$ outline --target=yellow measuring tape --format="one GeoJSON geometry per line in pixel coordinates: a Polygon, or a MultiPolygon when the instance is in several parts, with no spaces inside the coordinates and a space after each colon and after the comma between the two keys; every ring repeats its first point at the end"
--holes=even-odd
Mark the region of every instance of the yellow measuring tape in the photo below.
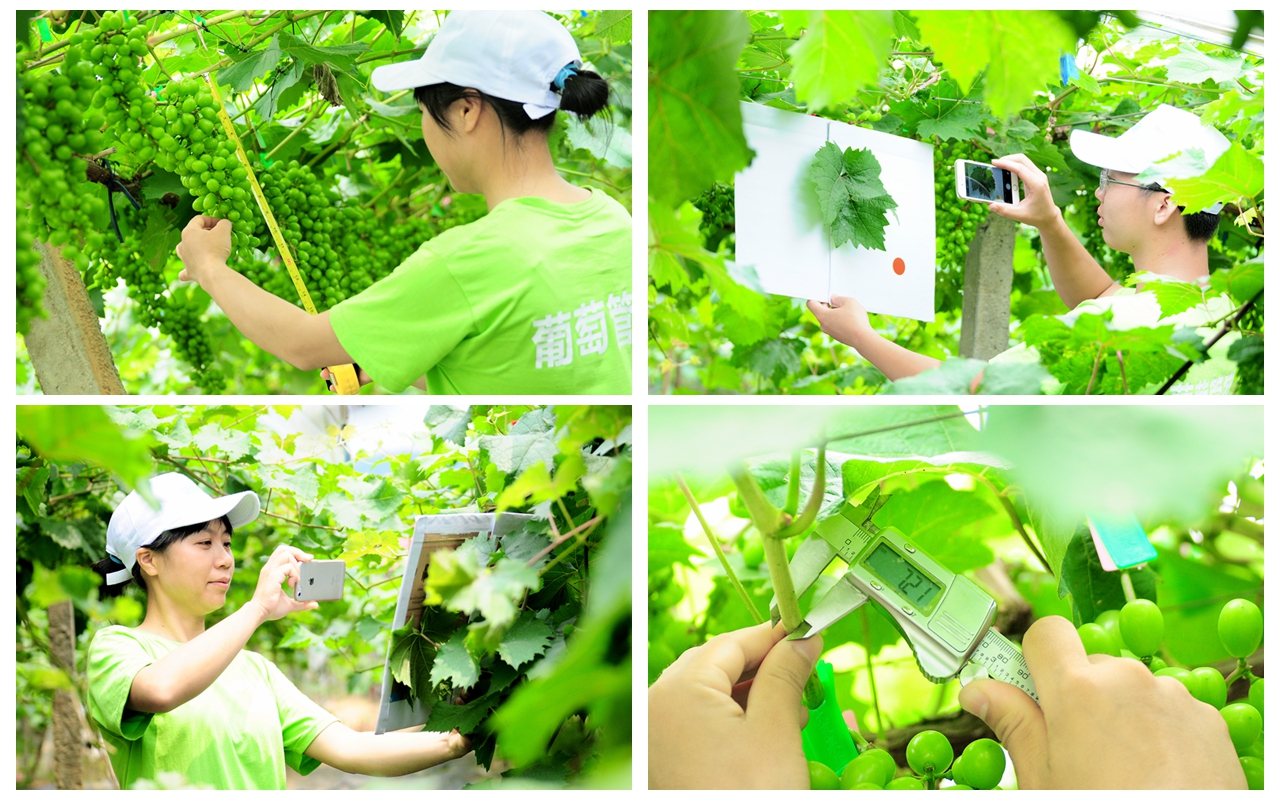
{"type": "MultiPolygon", "coordinates": [[[[224,130],[235,145],[238,157],[246,170],[252,192],[262,212],[279,252],[307,312],[313,316],[318,313],[271,210],[259,184],[253,167],[226,111],[217,86],[217,81],[206,75],[205,79],[210,86],[224,130]]],[[[358,394],[360,386],[354,366],[350,364],[328,367],[330,375],[339,394],[345,395],[358,394]]]]}

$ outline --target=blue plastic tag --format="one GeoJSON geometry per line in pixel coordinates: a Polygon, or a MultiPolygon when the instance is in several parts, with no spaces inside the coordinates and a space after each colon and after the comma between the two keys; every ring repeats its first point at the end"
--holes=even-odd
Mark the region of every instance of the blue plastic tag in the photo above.
{"type": "Polygon", "coordinates": [[[1071,80],[1079,76],[1079,72],[1074,54],[1063,53],[1060,57],[1060,70],[1061,82],[1063,86],[1067,86],[1071,80]]]}
{"type": "Polygon", "coordinates": [[[1113,517],[1089,516],[1088,520],[1091,532],[1105,570],[1112,571],[1128,568],[1149,562],[1157,557],[1157,552],[1150,542],[1144,529],[1136,517],[1131,514],[1113,517]]]}

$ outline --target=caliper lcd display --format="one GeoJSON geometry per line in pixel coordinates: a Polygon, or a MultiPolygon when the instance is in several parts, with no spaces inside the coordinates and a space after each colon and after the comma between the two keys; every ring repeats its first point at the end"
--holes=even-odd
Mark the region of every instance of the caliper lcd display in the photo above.
{"type": "Polygon", "coordinates": [[[867,569],[886,583],[894,587],[896,591],[922,614],[930,614],[942,591],[942,587],[908,561],[888,544],[882,541],[863,562],[867,569]]]}

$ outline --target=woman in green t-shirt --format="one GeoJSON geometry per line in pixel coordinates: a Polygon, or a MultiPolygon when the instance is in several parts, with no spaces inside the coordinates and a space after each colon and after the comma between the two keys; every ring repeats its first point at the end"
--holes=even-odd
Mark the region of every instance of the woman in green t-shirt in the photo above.
{"type": "Polygon", "coordinates": [[[631,393],[631,219],[623,207],[604,193],[575,186],[559,175],[547,141],[558,108],[585,120],[608,108],[609,83],[584,67],[575,42],[563,25],[542,12],[452,11],[420,59],[375,68],[371,82],[381,91],[412,89],[422,111],[422,132],[427,148],[456,191],[482,194],[490,211],[482,220],[444,232],[426,243],[389,277],[315,317],[263,290],[225,264],[231,251],[231,222],[197,215],[186,227],[177,251],[185,266],[179,278],[199,282],[245,336],[264,349],[303,370],[357,362],[362,378],[398,392],[413,384],[434,393],[596,393],[631,393]]]}
{"type": "Polygon", "coordinates": [[[353,731],[300,692],[268,659],[242,648],[260,624],[318,604],[296,602],[280,587],[286,580],[292,589],[299,581],[299,563],[313,557],[293,547],[280,546],[262,567],[253,599],[207,630],[204,618],[224,605],[235,566],[230,544],[233,529],[251,522],[259,513],[258,497],[250,491],[212,499],[185,475],[170,473],[151,478],[148,485],[160,507],[154,508],[134,490],[113,513],[108,528],[108,558],[94,567],[104,577],[103,594],[115,595],[134,582],[146,596],[146,615],[138,628],[111,626],[96,633],[88,653],[89,710],[109,745],[111,761],[122,789],[173,772],[195,785],[242,789],[284,789],[286,765],[306,775],[323,762],[346,772],[387,776],[411,773],[459,757],[471,749],[468,740],[457,733],[403,732],[381,735],[353,731]]]}

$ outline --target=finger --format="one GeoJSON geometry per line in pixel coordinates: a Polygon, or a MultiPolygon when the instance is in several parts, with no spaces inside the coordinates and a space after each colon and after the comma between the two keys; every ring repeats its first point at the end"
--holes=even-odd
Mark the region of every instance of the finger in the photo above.
{"type": "Polygon", "coordinates": [[[1071,675],[1090,667],[1090,661],[1079,636],[1071,622],[1060,616],[1048,616],[1038,620],[1027,630],[1022,643],[1024,655],[1042,703],[1052,708],[1062,699],[1070,703],[1070,698],[1061,698],[1060,691],[1065,679],[1071,675]]]}
{"type": "Polygon", "coordinates": [[[960,691],[959,702],[965,710],[981,719],[991,728],[1012,758],[1020,788],[1032,789],[1041,787],[1047,768],[1047,733],[1043,714],[1040,707],[1021,688],[987,678],[971,682],[960,691]]]}
{"type": "Polygon", "coordinates": [[[833,308],[839,308],[848,304],[853,299],[848,297],[836,295],[833,295],[828,304],[833,308]]]}
{"type": "Polygon", "coordinates": [[[686,651],[668,671],[681,676],[680,680],[687,680],[716,689],[729,696],[745,672],[757,669],[775,644],[786,635],[781,625],[774,627],[769,621],[753,627],[718,635],[705,644],[686,651]]]}
{"type": "Polygon", "coordinates": [[[1028,175],[1038,171],[1032,162],[1023,154],[1012,154],[1000,158],[993,161],[991,165],[1002,168],[1007,169],[1024,178],[1028,175]]]}
{"type": "Polygon", "coordinates": [[[203,219],[203,215],[196,215],[192,217],[184,228],[184,234],[188,231],[202,230],[204,226],[203,219]]]}
{"type": "Polygon", "coordinates": [[[770,725],[770,720],[785,720],[790,715],[797,714],[803,707],[802,696],[805,685],[822,651],[822,640],[820,635],[806,639],[781,641],[771,649],[756,673],[748,701],[747,720],[759,719],[770,725]]]}
{"type": "Polygon", "coordinates": [[[178,280],[188,282],[193,280],[190,275],[188,270],[185,268],[180,271],[178,275],[178,280]]]}
{"type": "Polygon", "coordinates": [[[217,225],[219,221],[218,218],[208,215],[202,215],[202,225],[205,230],[213,230],[217,225]]]}
{"type": "Polygon", "coordinates": [[[319,603],[315,601],[311,601],[305,605],[306,610],[315,610],[319,608],[319,603]]]}
{"type": "Polygon", "coordinates": [[[815,317],[821,318],[820,314],[824,313],[827,309],[827,304],[820,301],[809,300],[805,303],[808,309],[815,317]]]}
{"type": "Polygon", "coordinates": [[[233,223],[228,219],[218,219],[213,227],[216,230],[221,228],[225,224],[227,233],[230,233],[233,227],[233,223]]]}
{"type": "Polygon", "coordinates": [[[842,711],[842,718],[847,728],[851,731],[860,733],[860,730],[855,712],[851,710],[842,711]]]}

